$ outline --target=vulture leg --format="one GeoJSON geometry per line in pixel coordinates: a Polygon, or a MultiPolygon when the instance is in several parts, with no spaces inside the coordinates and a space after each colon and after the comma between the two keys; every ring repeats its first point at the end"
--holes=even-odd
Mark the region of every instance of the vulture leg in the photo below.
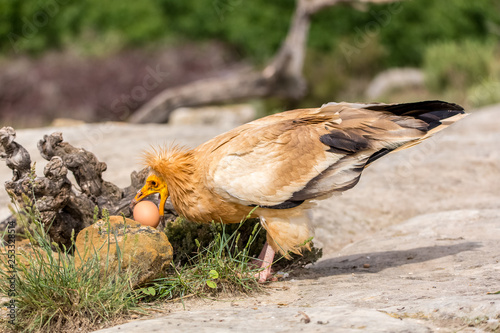
{"type": "Polygon", "coordinates": [[[275,253],[272,247],[266,242],[256,262],[259,268],[265,268],[254,275],[258,280],[259,283],[263,283],[267,281],[272,279],[271,268],[274,259],[275,253]]]}

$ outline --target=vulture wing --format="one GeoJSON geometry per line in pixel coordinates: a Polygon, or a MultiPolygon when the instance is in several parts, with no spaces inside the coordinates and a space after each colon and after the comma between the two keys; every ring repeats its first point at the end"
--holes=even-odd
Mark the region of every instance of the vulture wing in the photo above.
{"type": "Polygon", "coordinates": [[[305,201],[336,192],[346,191],[356,185],[364,168],[377,159],[391,152],[412,146],[464,116],[464,110],[458,105],[437,101],[400,104],[364,104],[330,103],[316,109],[292,110],[254,121],[219,136],[198,147],[205,171],[205,185],[213,192],[228,201],[245,205],[281,209],[292,208],[305,201]]]}

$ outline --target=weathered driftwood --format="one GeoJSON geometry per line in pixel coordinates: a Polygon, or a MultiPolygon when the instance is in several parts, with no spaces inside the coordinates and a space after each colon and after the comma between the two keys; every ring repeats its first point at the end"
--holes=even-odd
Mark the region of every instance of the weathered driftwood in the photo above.
{"type": "MultiPolygon", "coordinates": [[[[98,207],[100,213],[104,209],[108,210],[111,215],[118,215],[123,213],[127,217],[131,216],[129,204],[134,195],[142,186],[147,175],[147,169],[131,173],[131,185],[122,189],[113,184],[102,179],[102,174],[107,168],[106,164],[98,160],[92,153],[81,148],[76,148],[64,141],[61,133],[46,134],[38,144],[38,148],[42,156],[49,161],[44,170],[44,177],[38,177],[34,174],[29,153],[19,144],[14,141],[16,134],[13,128],[5,127],[0,130],[0,143],[3,151],[0,156],[13,171],[13,180],[5,182],[5,188],[20,207],[25,207],[27,198],[30,208],[35,208],[40,220],[48,229],[48,233],[52,240],[60,244],[70,245],[72,230],[76,234],[93,222],[94,208],[98,207]],[[73,173],[79,188],[75,188],[67,177],[68,170],[73,173]]],[[[15,217],[10,217],[2,223],[4,229],[7,222],[15,217]]]]}
{"type": "Polygon", "coordinates": [[[0,131],[0,142],[3,152],[0,152],[0,158],[5,159],[6,163],[9,168],[13,170],[13,181],[16,181],[26,176],[26,173],[29,173],[31,165],[31,160],[29,154],[26,149],[14,141],[16,134],[12,127],[3,127],[0,131]]]}
{"type": "Polygon", "coordinates": [[[267,66],[262,70],[240,71],[221,77],[201,80],[182,86],[168,89],[161,92],[130,116],[129,121],[136,123],[158,123],[167,121],[171,112],[180,107],[190,107],[218,103],[226,101],[262,97],[275,96],[298,100],[306,94],[306,81],[303,75],[303,68],[308,34],[312,16],[323,9],[340,4],[360,5],[373,2],[377,3],[392,2],[400,0],[297,0],[296,10],[293,15],[288,33],[279,50],[267,66]]]}

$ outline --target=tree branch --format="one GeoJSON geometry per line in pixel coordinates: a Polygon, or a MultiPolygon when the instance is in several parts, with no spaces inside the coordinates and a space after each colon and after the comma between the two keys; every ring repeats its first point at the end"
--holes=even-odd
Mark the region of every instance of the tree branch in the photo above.
{"type": "Polygon", "coordinates": [[[177,108],[187,106],[196,106],[238,99],[273,96],[277,96],[295,99],[301,98],[306,92],[306,83],[302,73],[305,56],[306,47],[311,15],[324,8],[341,3],[353,2],[353,0],[338,0],[322,1],[298,0],[296,9],[293,15],[288,34],[276,55],[262,71],[249,71],[237,72],[225,77],[202,80],[179,87],[165,90],[159,94],[132,115],[129,120],[134,123],[161,122],[168,121],[169,114],[177,108]]]}
{"type": "MultiPolygon", "coordinates": [[[[111,215],[123,214],[128,217],[132,216],[129,205],[136,192],[142,187],[148,173],[147,169],[132,173],[130,186],[124,189],[102,179],[102,174],[107,168],[106,164],[98,160],[94,154],[81,148],[76,148],[64,141],[61,133],[46,135],[39,141],[38,146],[40,153],[48,162],[44,169],[44,177],[37,177],[31,167],[31,157],[24,147],[14,141],[16,134],[13,128],[5,127],[0,130],[0,141],[2,150],[1,157],[5,159],[8,167],[12,169],[14,176],[12,180],[5,183],[5,188],[19,207],[26,208],[26,204],[37,213],[40,221],[47,229],[52,240],[69,248],[71,244],[71,235],[74,230],[75,236],[80,230],[93,223],[94,207],[98,207],[100,212],[104,209],[108,210],[111,215]],[[68,170],[73,173],[82,193],[75,192],[73,186],[67,177],[68,170]]],[[[0,230],[5,229],[7,222],[12,221],[13,216],[0,223],[0,230]]]]}

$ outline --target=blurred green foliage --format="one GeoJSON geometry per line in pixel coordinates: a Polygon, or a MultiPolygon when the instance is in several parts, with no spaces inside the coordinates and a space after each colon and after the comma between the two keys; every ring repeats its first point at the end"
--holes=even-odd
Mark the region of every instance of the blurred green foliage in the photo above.
{"type": "Polygon", "coordinates": [[[500,103],[500,73],[497,73],[497,77],[489,77],[485,79],[481,82],[471,87],[467,92],[467,98],[471,106],[475,107],[479,107],[489,105],[500,103]]]}
{"type": "MultiPolygon", "coordinates": [[[[219,39],[235,47],[243,57],[249,57],[258,63],[267,59],[276,51],[287,31],[296,2],[288,0],[265,1],[223,0],[200,1],[194,0],[146,0],[142,1],[124,0],[105,1],[89,0],[82,1],[64,0],[0,0],[0,37],[0,53],[9,54],[13,51],[36,54],[49,49],[94,43],[109,44],[111,39],[117,48],[157,43],[178,39],[200,40],[205,39],[219,39]]],[[[500,0],[484,0],[480,1],[460,0],[437,1],[433,0],[407,0],[399,3],[380,5],[365,5],[354,8],[347,6],[336,6],[317,14],[312,23],[309,44],[311,49],[321,52],[341,51],[347,58],[365,52],[366,45],[375,37],[384,50],[381,64],[385,66],[421,65],[423,51],[428,45],[440,41],[458,41],[464,39],[484,40],[493,36],[498,39],[500,31],[500,0]]]]}
{"type": "Polygon", "coordinates": [[[433,44],[425,49],[423,67],[425,74],[428,90],[446,94],[461,94],[464,101],[468,106],[478,107],[490,104],[500,103],[500,46],[497,41],[491,39],[483,40],[465,39],[461,41],[444,41],[433,44]]]}
{"type": "Polygon", "coordinates": [[[430,45],[424,52],[424,68],[427,84],[430,89],[436,91],[443,91],[450,88],[465,89],[477,84],[491,73],[495,58],[495,53],[496,45],[491,42],[485,42],[477,40],[466,39],[460,42],[450,41],[445,41],[430,45]]]}
{"type": "Polygon", "coordinates": [[[423,50],[430,44],[446,41],[461,41],[465,39],[471,39],[482,41],[492,38],[500,39],[500,0],[484,0],[480,1],[460,0],[437,1],[433,0],[406,0],[400,12],[394,15],[394,19],[387,27],[381,35],[382,42],[390,51],[390,56],[387,60],[389,65],[394,65],[398,66],[406,64],[419,65],[422,60],[423,50]]]}

